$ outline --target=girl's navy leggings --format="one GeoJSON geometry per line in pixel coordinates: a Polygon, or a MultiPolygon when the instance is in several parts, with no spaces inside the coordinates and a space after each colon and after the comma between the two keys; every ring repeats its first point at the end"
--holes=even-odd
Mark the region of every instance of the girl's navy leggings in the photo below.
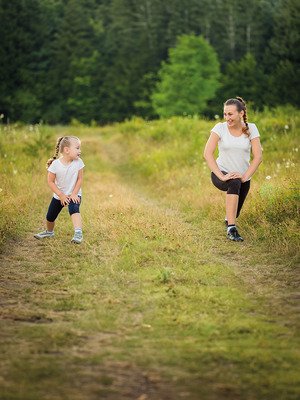
{"type": "MultiPolygon", "coordinates": [[[[238,217],[250,188],[250,180],[246,181],[247,182],[242,183],[240,179],[231,179],[227,181],[221,181],[212,171],[211,175],[211,179],[213,184],[220,190],[225,191],[229,194],[235,194],[239,196],[238,206],[237,210],[237,214],[236,217],[238,217]]],[[[222,171],[223,174],[226,175],[226,172],[222,171]]]]}
{"type": "MultiPolygon", "coordinates": [[[[63,208],[64,208],[59,200],[53,197],[50,203],[46,217],[46,220],[50,222],[54,222],[63,208]]],[[[75,203],[71,201],[68,206],[70,216],[71,215],[75,213],[79,213],[80,212],[79,208],[80,208],[81,201],[81,197],[79,195],[80,199],[80,203],[75,203]]]]}

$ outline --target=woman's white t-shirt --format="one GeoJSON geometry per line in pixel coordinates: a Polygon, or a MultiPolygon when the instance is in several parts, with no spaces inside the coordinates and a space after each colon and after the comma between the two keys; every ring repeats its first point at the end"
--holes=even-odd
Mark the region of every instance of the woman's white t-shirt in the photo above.
{"type": "MultiPolygon", "coordinates": [[[[73,160],[70,164],[66,165],[62,163],[60,159],[54,160],[48,168],[48,171],[56,175],[55,183],[59,190],[66,195],[70,195],[72,192],[76,184],[78,176],[78,172],[85,166],[81,158],[77,160],[73,160]]],[[[54,198],[59,199],[58,194],[53,193],[54,198]]],[[[82,195],[81,187],[77,195],[82,195]]]]}
{"type": "Polygon", "coordinates": [[[217,134],[220,138],[218,145],[219,154],[216,162],[218,166],[221,171],[230,172],[237,172],[244,174],[247,170],[250,164],[251,142],[253,139],[260,136],[258,129],[254,123],[248,123],[250,134],[249,138],[245,133],[238,137],[232,135],[229,131],[228,127],[227,122],[220,122],[213,127],[211,131],[217,134]]]}

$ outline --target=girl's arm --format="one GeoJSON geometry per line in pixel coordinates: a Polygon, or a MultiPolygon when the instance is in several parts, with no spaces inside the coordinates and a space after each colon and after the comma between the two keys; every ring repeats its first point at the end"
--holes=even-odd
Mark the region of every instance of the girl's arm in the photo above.
{"type": "Polygon", "coordinates": [[[237,178],[236,173],[232,172],[225,175],[221,172],[215,160],[214,155],[215,150],[217,146],[219,140],[219,136],[214,132],[212,131],[208,140],[205,147],[204,153],[204,157],[210,169],[220,180],[225,181],[229,180],[230,179],[234,179],[236,176],[237,178]]]}
{"type": "Polygon", "coordinates": [[[251,178],[255,172],[262,161],[262,151],[259,137],[255,137],[251,142],[253,158],[249,166],[249,167],[242,177],[242,182],[245,182],[251,178]]]}
{"type": "Polygon", "coordinates": [[[80,203],[80,198],[78,197],[78,193],[81,187],[83,179],[83,168],[78,171],[78,175],[76,183],[74,188],[70,196],[69,196],[72,201],[76,203],[80,203]]]}
{"type": "Polygon", "coordinates": [[[55,194],[59,197],[60,201],[63,206],[68,205],[70,201],[69,197],[67,196],[59,190],[55,183],[55,179],[56,175],[54,173],[50,172],[48,172],[47,179],[48,185],[55,194]]]}

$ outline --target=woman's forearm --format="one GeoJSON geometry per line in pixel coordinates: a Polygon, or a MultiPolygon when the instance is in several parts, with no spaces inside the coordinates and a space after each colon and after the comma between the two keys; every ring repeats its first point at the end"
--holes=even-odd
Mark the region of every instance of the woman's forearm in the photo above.
{"type": "Polygon", "coordinates": [[[223,175],[218,166],[213,156],[211,155],[205,155],[205,158],[208,166],[212,173],[213,172],[220,180],[223,176],[223,175]]]}
{"type": "Polygon", "coordinates": [[[245,173],[243,174],[242,181],[245,182],[251,178],[254,174],[258,168],[261,162],[262,162],[262,158],[260,157],[258,158],[254,158],[250,164],[250,165],[245,173]]]}

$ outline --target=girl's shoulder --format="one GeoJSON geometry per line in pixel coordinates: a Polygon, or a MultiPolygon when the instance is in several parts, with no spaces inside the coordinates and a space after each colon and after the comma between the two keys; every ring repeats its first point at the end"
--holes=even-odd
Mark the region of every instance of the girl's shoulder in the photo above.
{"type": "Polygon", "coordinates": [[[49,167],[46,169],[50,172],[55,173],[58,168],[60,164],[59,159],[54,159],[51,163],[49,167]]]}
{"type": "Polygon", "coordinates": [[[60,165],[60,163],[61,163],[59,159],[58,158],[54,160],[53,161],[51,164],[52,165],[60,165]]]}
{"type": "Polygon", "coordinates": [[[79,169],[83,168],[85,165],[82,159],[80,158],[76,159],[78,160],[73,160],[72,163],[79,169]]]}

